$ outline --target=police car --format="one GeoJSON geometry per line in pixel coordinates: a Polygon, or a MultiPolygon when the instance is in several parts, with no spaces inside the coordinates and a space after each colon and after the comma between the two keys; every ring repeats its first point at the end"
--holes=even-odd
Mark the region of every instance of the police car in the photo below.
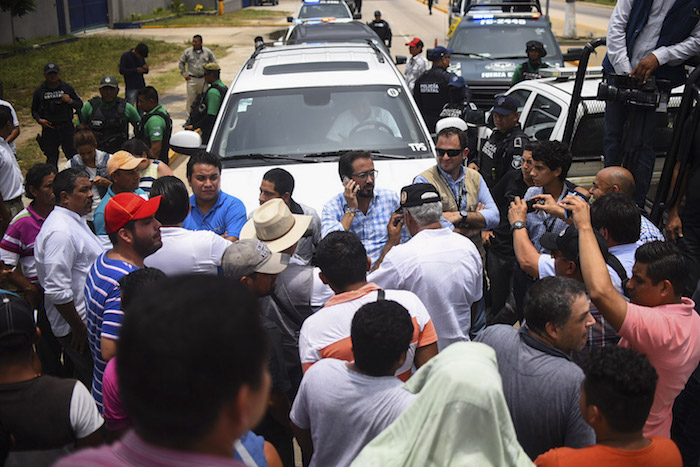
{"type": "MultiPolygon", "coordinates": [[[[522,81],[508,90],[506,94],[514,97],[520,102],[519,113],[519,122],[530,140],[552,140],[563,141],[570,105],[572,101],[576,68],[567,67],[541,70],[546,78],[522,81]]],[[[571,148],[574,160],[570,173],[571,177],[586,177],[587,182],[604,166],[603,152],[604,142],[604,123],[605,101],[597,99],[598,86],[602,80],[602,67],[588,67],[584,80],[575,120],[571,124],[571,148]]],[[[656,151],[661,156],[666,152],[670,144],[673,128],[673,122],[680,103],[683,87],[675,89],[670,98],[668,106],[668,112],[659,114],[665,125],[661,124],[656,130],[654,141],[656,151]]],[[[479,138],[482,142],[487,140],[491,130],[482,127],[479,138]]],[[[658,157],[655,172],[659,172],[663,164],[663,157],[658,157]]]]}
{"type": "Polygon", "coordinates": [[[295,18],[291,16],[287,17],[287,22],[296,24],[300,24],[306,21],[341,19],[360,19],[361,15],[354,15],[348,5],[344,0],[304,0],[301,4],[300,8],[295,18]]]}
{"type": "MultiPolygon", "coordinates": [[[[338,157],[351,150],[365,150],[372,153],[378,173],[377,186],[396,191],[410,183],[416,175],[435,164],[435,148],[421,115],[401,74],[384,51],[370,41],[363,43],[356,42],[267,46],[258,49],[242,68],[231,84],[216,121],[206,150],[220,156],[223,164],[222,190],[242,199],[249,213],[258,206],[259,187],[263,174],[273,167],[282,167],[293,175],[296,182],[294,198],[320,211],[326,202],[344,189],[338,175],[338,157]]],[[[177,152],[184,152],[183,147],[197,147],[202,141],[196,133],[184,131],[173,136],[171,144],[177,152]]]]}
{"type": "Polygon", "coordinates": [[[493,105],[495,95],[504,93],[511,86],[511,79],[516,67],[527,60],[526,45],[527,41],[536,40],[543,44],[547,54],[543,61],[554,68],[563,65],[563,55],[549,24],[548,18],[541,13],[538,1],[515,3],[511,2],[497,3],[469,3],[463,16],[454,18],[458,23],[454,28],[447,47],[452,49],[450,71],[464,78],[472,93],[472,100],[479,108],[488,109],[493,105]]]}

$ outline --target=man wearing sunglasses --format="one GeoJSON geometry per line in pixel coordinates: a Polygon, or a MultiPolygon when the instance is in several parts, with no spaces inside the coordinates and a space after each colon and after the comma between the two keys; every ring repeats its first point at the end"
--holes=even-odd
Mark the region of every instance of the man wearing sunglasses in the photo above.
{"type": "MultiPolygon", "coordinates": [[[[335,196],[325,204],[321,215],[322,229],[322,238],[334,231],[351,231],[359,236],[373,264],[377,261],[388,239],[387,226],[392,214],[400,206],[398,194],[389,190],[375,189],[375,183],[378,171],[374,169],[374,164],[370,154],[365,151],[352,151],[341,156],[338,162],[339,166],[339,175],[344,187],[344,191],[335,196]]],[[[410,238],[405,228],[402,232],[402,243],[410,238]]]]}

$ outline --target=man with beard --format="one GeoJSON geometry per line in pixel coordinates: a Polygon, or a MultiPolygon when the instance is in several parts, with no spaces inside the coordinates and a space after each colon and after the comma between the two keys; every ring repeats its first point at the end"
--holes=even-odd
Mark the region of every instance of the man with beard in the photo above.
{"type": "Polygon", "coordinates": [[[112,249],[101,254],[94,262],[88,273],[85,284],[85,292],[89,343],[94,362],[92,392],[101,414],[103,409],[102,380],[107,362],[116,355],[122,317],[119,279],[133,271],[144,267],[144,258],[158,250],[162,245],[160,233],[161,223],[154,217],[162,198],[159,196],[146,200],[134,193],[120,193],[110,199],[105,209],[106,230],[113,245],[112,249]]]}
{"type": "MultiPolygon", "coordinates": [[[[334,231],[350,231],[356,234],[362,242],[372,263],[377,261],[388,239],[387,225],[392,214],[400,205],[399,198],[397,194],[388,190],[374,188],[376,178],[378,171],[374,169],[374,164],[370,154],[365,151],[350,151],[339,158],[339,175],[345,188],[343,192],[337,195],[326,203],[322,212],[322,238],[334,231]]],[[[408,240],[409,236],[406,232],[402,230],[402,242],[408,240]]]]}

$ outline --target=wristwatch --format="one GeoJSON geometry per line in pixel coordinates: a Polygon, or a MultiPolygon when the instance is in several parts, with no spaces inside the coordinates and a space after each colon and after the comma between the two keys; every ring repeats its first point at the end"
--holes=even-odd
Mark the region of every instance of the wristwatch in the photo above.
{"type": "Polygon", "coordinates": [[[461,215],[461,219],[459,223],[460,224],[466,226],[468,223],[468,211],[466,210],[460,210],[459,213],[461,215]]]}
{"type": "Polygon", "coordinates": [[[515,221],[511,226],[511,231],[512,231],[525,228],[526,227],[526,223],[522,221],[515,221]]]}

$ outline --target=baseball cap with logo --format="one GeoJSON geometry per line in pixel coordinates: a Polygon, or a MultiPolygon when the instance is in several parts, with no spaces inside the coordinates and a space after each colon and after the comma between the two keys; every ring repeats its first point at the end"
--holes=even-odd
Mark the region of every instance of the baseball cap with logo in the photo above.
{"type": "Polygon", "coordinates": [[[446,48],[442,46],[438,46],[432,49],[431,49],[430,53],[429,60],[434,61],[435,61],[439,60],[445,56],[450,55],[453,53],[453,49],[446,48]]]}
{"type": "Polygon", "coordinates": [[[49,63],[45,65],[44,69],[44,73],[45,75],[51,73],[58,73],[60,70],[58,65],[54,63],[49,63]]]}
{"type": "Polygon", "coordinates": [[[118,170],[131,170],[135,168],[142,170],[149,166],[149,162],[147,158],[140,157],[136,157],[126,151],[121,150],[114,153],[109,159],[107,165],[107,172],[110,176],[118,170]]]}
{"type": "Polygon", "coordinates": [[[406,43],[407,46],[418,47],[423,47],[424,44],[423,43],[421,39],[417,37],[414,37],[412,41],[406,43]]]}
{"type": "Polygon", "coordinates": [[[154,216],[160,204],[162,197],[160,195],[146,200],[140,196],[130,192],[120,193],[110,198],[105,207],[104,215],[105,221],[105,229],[108,235],[116,232],[129,222],[135,220],[145,219],[154,216]]]}
{"type": "Polygon", "coordinates": [[[29,304],[24,300],[15,294],[3,291],[0,295],[0,347],[8,348],[31,344],[36,332],[36,325],[34,321],[33,312],[29,304]]]}
{"type": "Polygon", "coordinates": [[[460,88],[465,86],[465,81],[463,77],[455,75],[450,78],[450,79],[447,86],[451,86],[460,88]]]}
{"type": "Polygon", "coordinates": [[[107,87],[119,88],[118,80],[115,77],[111,76],[106,76],[104,77],[103,77],[100,83],[100,88],[107,87]]]}
{"type": "Polygon", "coordinates": [[[519,104],[518,100],[511,96],[507,96],[501,95],[496,98],[495,104],[493,112],[497,113],[501,115],[509,115],[514,113],[518,111],[519,104]]]}
{"type": "Polygon", "coordinates": [[[437,190],[434,185],[427,183],[417,183],[403,187],[401,191],[401,207],[403,208],[419,206],[424,204],[442,201],[441,198],[437,190]]]}
{"type": "Polygon", "coordinates": [[[266,274],[278,274],[286,268],[288,263],[288,255],[280,253],[273,253],[266,244],[256,239],[241,239],[231,245],[226,249],[222,259],[222,268],[226,276],[237,280],[254,272],[266,274]]]}
{"type": "Polygon", "coordinates": [[[285,202],[281,199],[276,198],[268,201],[261,206],[254,212],[252,218],[241,228],[240,239],[254,239],[262,241],[274,252],[281,252],[292,246],[302,238],[309,227],[312,216],[292,214],[285,202]]]}

